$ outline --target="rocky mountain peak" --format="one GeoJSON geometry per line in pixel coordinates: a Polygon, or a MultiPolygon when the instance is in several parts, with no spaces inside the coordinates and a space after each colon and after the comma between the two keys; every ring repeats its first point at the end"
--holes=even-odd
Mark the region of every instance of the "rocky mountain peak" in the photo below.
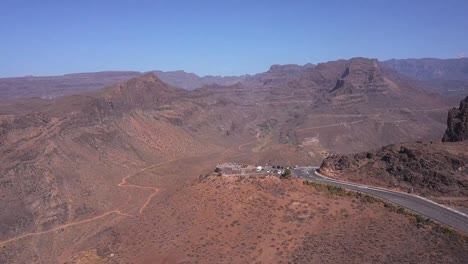
{"type": "Polygon", "coordinates": [[[468,139],[468,96],[461,101],[458,109],[456,108],[451,109],[448,114],[447,125],[447,129],[443,137],[442,142],[450,142],[463,141],[468,139]]]}
{"type": "Polygon", "coordinates": [[[129,80],[120,84],[115,85],[108,88],[104,90],[104,95],[113,97],[124,96],[146,96],[159,94],[166,93],[171,93],[180,91],[180,89],[171,86],[165,83],[158,78],[157,75],[151,72],[129,80]]]}
{"type": "Polygon", "coordinates": [[[381,71],[377,60],[373,59],[359,58],[354,58],[347,61],[343,61],[340,66],[339,78],[338,78],[334,87],[329,92],[335,92],[342,94],[348,94],[355,93],[360,91],[369,90],[377,90],[383,86],[383,75],[381,71]]]}

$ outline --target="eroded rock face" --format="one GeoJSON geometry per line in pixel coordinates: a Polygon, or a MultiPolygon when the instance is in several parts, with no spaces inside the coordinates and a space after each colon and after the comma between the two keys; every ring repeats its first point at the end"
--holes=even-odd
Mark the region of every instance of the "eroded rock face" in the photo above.
{"type": "Polygon", "coordinates": [[[465,155],[460,154],[468,145],[464,142],[455,144],[406,143],[386,146],[374,152],[363,152],[352,155],[334,155],[329,157],[324,160],[319,171],[325,174],[331,176],[361,183],[402,189],[403,190],[413,189],[417,192],[422,194],[438,196],[464,196],[468,195],[468,159],[465,155]]]}
{"type": "Polygon", "coordinates": [[[468,96],[463,100],[462,100],[458,109],[454,108],[448,112],[447,129],[442,140],[444,142],[452,142],[463,141],[468,139],[468,96]]]}

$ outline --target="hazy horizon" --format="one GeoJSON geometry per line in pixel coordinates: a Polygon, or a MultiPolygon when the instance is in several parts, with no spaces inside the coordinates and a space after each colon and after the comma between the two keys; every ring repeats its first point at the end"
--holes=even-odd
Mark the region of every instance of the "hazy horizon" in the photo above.
{"type": "MultiPolygon", "coordinates": [[[[142,71],[135,70],[129,69],[106,69],[94,71],[87,71],[67,72],[59,74],[45,75],[39,75],[29,74],[13,76],[0,76],[0,78],[11,78],[34,77],[50,77],[71,75],[78,74],[90,74],[94,73],[117,72],[136,72],[144,74],[156,71],[169,72],[176,72],[180,71],[184,72],[188,74],[194,74],[200,77],[206,77],[211,76],[218,77],[234,77],[259,74],[265,72],[269,70],[271,66],[278,65],[295,65],[304,66],[308,64],[317,64],[331,62],[329,61],[321,61],[319,62],[309,62],[302,64],[289,63],[281,64],[272,64],[263,70],[257,72],[247,73],[236,75],[220,75],[208,74],[204,75],[182,69],[167,70],[153,69],[142,71]]],[[[442,58],[428,57],[423,57],[419,58],[391,58],[387,60],[396,59],[394,60],[415,59],[431,59],[440,60],[463,59],[468,59],[468,57],[442,58]]],[[[361,56],[355,56],[357,57],[345,58],[341,58],[336,60],[347,60],[355,58],[366,58],[361,56]]],[[[367,58],[370,59],[377,59],[375,58],[367,58]]],[[[388,61],[386,60],[378,60],[381,61],[388,61]]]]}
{"type": "Polygon", "coordinates": [[[349,5],[336,1],[321,3],[317,1],[298,1],[294,3],[283,3],[279,1],[222,1],[138,1],[117,1],[107,2],[81,1],[77,3],[57,1],[38,2],[32,1],[4,1],[3,6],[5,11],[0,20],[0,30],[3,40],[0,44],[1,59],[0,66],[0,77],[39,76],[54,76],[72,73],[110,71],[136,71],[143,72],[155,70],[169,71],[182,70],[202,76],[211,75],[234,76],[264,72],[273,64],[296,64],[317,63],[355,57],[375,58],[382,60],[397,58],[449,58],[466,57],[468,50],[468,36],[461,34],[468,23],[468,3],[464,1],[451,1],[447,3],[436,1],[357,1],[349,5]]]}

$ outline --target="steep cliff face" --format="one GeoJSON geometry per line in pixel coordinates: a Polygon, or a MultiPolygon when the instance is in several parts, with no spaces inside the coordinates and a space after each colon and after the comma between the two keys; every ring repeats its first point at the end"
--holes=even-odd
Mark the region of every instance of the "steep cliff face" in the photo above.
{"type": "Polygon", "coordinates": [[[468,95],[465,99],[460,102],[460,106],[458,109],[454,108],[448,112],[447,129],[442,140],[444,142],[452,142],[463,141],[468,139],[468,95]]]}

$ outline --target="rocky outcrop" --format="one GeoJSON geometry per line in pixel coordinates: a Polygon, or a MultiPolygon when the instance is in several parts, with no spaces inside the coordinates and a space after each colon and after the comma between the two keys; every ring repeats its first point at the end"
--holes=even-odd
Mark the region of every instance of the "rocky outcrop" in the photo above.
{"type": "MultiPolygon", "coordinates": [[[[422,194],[440,196],[468,196],[468,156],[458,153],[464,147],[453,144],[406,143],[408,144],[398,144],[386,146],[374,152],[364,152],[353,155],[334,155],[329,157],[324,160],[320,168],[320,172],[333,177],[339,178],[362,183],[414,191],[422,194]]],[[[466,143],[460,143],[466,148],[466,143]]]]}
{"type": "Polygon", "coordinates": [[[452,142],[463,141],[468,139],[468,96],[463,100],[462,100],[458,109],[454,108],[449,111],[448,116],[447,125],[447,129],[443,137],[442,142],[452,142]]]}

